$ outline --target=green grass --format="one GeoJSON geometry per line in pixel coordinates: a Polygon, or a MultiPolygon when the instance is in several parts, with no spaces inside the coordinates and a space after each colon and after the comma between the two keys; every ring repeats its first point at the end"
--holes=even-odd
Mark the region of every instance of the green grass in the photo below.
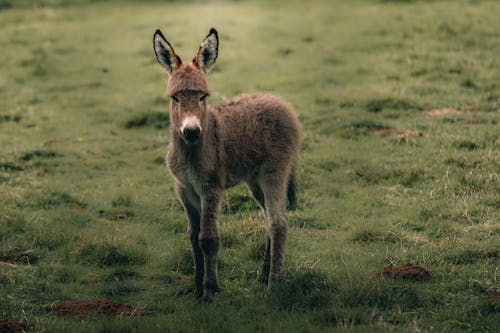
{"type": "Polygon", "coordinates": [[[0,319],[19,320],[41,332],[234,332],[273,331],[412,332],[492,332],[500,327],[500,302],[487,297],[487,292],[499,290],[500,238],[500,146],[499,142],[500,74],[498,67],[500,25],[497,1],[279,1],[210,2],[66,1],[46,0],[38,2],[0,0],[0,283],[0,319]],[[242,185],[226,193],[220,223],[222,244],[219,264],[220,292],[211,306],[198,303],[193,297],[192,264],[184,214],[174,194],[172,180],[165,167],[164,157],[169,139],[168,104],[163,96],[167,77],[154,58],[151,38],[155,28],[161,28],[182,58],[189,60],[212,25],[219,29],[221,42],[218,63],[209,77],[213,103],[223,102],[242,92],[272,91],[294,104],[304,129],[299,168],[299,210],[288,213],[291,226],[283,281],[270,291],[256,281],[264,252],[265,226],[261,213],[242,185]],[[50,305],[60,300],[104,297],[136,305],[154,313],[143,317],[66,319],[49,314],[50,305]],[[381,277],[379,273],[390,263],[401,264],[408,261],[428,269],[433,278],[427,282],[396,280],[381,277]],[[423,136],[372,136],[373,130],[390,129],[423,132],[423,136]],[[465,111],[432,118],[420,110],[450,107],[465,111]]]}

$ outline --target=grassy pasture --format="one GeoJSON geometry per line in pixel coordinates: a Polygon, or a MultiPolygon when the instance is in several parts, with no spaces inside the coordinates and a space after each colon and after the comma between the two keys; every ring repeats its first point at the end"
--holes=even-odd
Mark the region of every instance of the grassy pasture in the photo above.
{"type": "Polygon", "coordinates": [[[71,1],[43,0],[36,6],[30,1],[0,0],[0,319],[16,319],[42,332],[232,332],[236,331],[447,332],[492,332],[500,327],[500,302],[487,294],[499,290],[500,244],[500,114],[500,2],[483,0],[431,1],[211,1],[207,2],[71,1]],[[283,282],[270,292],[256,281],[263,255],[265,228],[262,215],[242,185],[227,192],[220,222],[221,240],[219,275],[221,291],[212,305],[200,305],[192,296],[192,266],[183,210],[175,197],[163,157],[169,140],[168,102],[163,95],[167,77],[154,59],[151,40],[154,29],[161,28],[182,58],[189,60],[212,25],[220,31],[221,47],[217,65],[209,77],[212,103],[223,102],[242,92],[271,91],[288,99],[296,108],[304,130],[299,170],[299,209],[288,214],[291,226],[283,282]],[[101,297],[132,304],[153,313],[144,317],[67,319],[50,314],[50,305],[60,300],[97,298],[101,297]],[[424,282],[382,278],[379,273],[390,263],[401,264],[409,261],[428,269],[433,279],[424,282]],[[432,117],[421,111],[451,108],[457,111],[432,117]]]}

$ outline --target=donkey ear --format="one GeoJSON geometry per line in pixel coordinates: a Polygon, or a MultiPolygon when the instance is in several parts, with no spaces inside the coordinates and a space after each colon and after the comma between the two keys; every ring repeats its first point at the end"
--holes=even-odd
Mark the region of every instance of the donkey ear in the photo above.
{"type": "Polygon", "coordinates": [[[200,47],[193,60],[193,62],[202,68],[205,72],[209,72],[215,64],[218,54],[218,43],[219,45],[218,35],[217,31],[213,28],[211,28],[209,33],[203,41],[200,46],[200,47]]]}
{"type": "Polygon", "coordinates": [[[158,61],[168,72],[170,74],[183,63],[179,56],[177,56],[174,50],[170,44],[167,40],[163,35],[159,29],[157,29],[154,34],[153,39],[154,52],[158,61]]]}

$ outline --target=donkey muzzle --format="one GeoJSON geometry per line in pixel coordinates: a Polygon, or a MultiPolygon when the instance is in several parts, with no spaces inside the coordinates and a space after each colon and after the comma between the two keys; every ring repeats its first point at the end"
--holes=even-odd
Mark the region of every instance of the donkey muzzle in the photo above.
{"type": "Polygon", "coordinates": [[[200,131],[201,132],[199,127],[195,127],[193,128],[184,128],[183,133],[184,138],[190,143],[196,143],[199,139],[200,135],[200,131]]]}
{"type": "Polygon", "coordinates": [[[200,137],[201,132],[201,128],[199,119],[196,117],[191,116],[184,119],[181,127],[180,130],[186,142],[187,142],[191,144],[197,143],[200,137]]]}

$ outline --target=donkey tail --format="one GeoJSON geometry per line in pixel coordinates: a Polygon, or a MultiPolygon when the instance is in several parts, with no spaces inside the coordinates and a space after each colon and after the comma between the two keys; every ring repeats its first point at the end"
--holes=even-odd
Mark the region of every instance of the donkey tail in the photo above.
{"type": "Polygon", "coordinates": [[[294,165],[291,170],[288,182],[287,192],[288,208],[290,210],[295,210],[297,207],[297,185],[296,176],[295,165],[294,165]]]}

